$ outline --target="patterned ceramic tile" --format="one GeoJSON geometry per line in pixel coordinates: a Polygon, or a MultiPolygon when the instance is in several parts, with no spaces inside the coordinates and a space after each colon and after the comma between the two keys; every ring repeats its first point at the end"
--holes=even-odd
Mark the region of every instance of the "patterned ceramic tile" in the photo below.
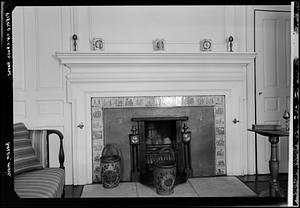
{"type": "Polygon", "coordinates": [[[188,96],[184,96],[182,100],[182,105],[185,106],[189,106],[189,101],[188,96]]]}
{"type": "Polygon", "coordinates": [[[176,99],[176,106],[182,106],[182,96],[177,96],[176,99]]]}
{"type": "Polygon", "coordinates": [[[171,107],[176,105],[176,98],[174,97],[162,97],[162,106],[167,107],[171,107]]]}
{"type": "Polygon", "coordinates": [[[195,103],[194,97],[189,97],[187,98],[188,100],[188,104],[189,106],[193,106],[195,103]]]}
{"type": "Polygon", "coordinates": [[[216,99],[215,104],[224,104],[224,96],[216,96],[216,99]]]}
{"type": "Polygon", "coordinates": [[[216,149],[216,156],[220,156],[221,157],[225,156],[225,148],[223,146],[219,147],[221,146],[217,146],[216,149]]]}
{"type": "Polygon", "coordinates": [[[102,152],[102,148],[103,140],[99,139],[95,139],[97,140],[93,140],[93,151],[100,152],[102,152]]]}
{"type": "Polygon", "coordinates": [[[216,175],[225,175],[226,173],[225,169],[224,168],[218,167],[216,173],[216,175]]]}
{"type": "Polygon", "coordinates": [[[222,107],[216,107],[216,114],[223,114],[224,112],[224,108],[222,107]]]}
{"type": "Polygon", "coordinates": [[[214,103],[214,96],[208,96],[206,102],[207,105],[213,105],[214,103]]]}
{"type": "Polygon", "coordinates": [[[138,97],[136,100],[136,105],[140,107],[143,107],[145,104],[145,98],[143,97],[138,97]]]}
{"type": "Polygon", "coordinates": [[[92,114],[93,118],[97,118],[96,119],[101,117],[102,116],[102,112],[101,109],[100,109],[96,107],[93,107],[95,108],[91,108],[93,109],[93,113],[92,114]]]}
{"type": "Polygon", "coordinates": [[[223,159],[217,159],[217,166],[222,167],[226,166],[225,165],[225,160],[223,159]]]}
{"type": "Polygon", "coordinates": [[[223,137],[219,137],[221,136],[219,134],[217,138],[216,136],[216,145],[219,146],[225,146],[225,141],[223,137]]]}
{"type": "Polygon", "coordinates": [[[223,114],[220,116],[220,114],[215,116],[215,121],[216,125],[220,124],[221,125],[225,125],[225,122],[223,114]]]}
{"type": "Polygon", "coordinates": [[[131,98],[126,98],[125,101],[125,106],[128,107],[132,107],[133,105],[133,99],[131,98]]]}
{"type": "Polygon", "coordinates": [[[153,107],[154,105],[154,97],[146,97],[145,100],[145,107],[153,107]]]}
{"type": "Polygon", "coordinates": [[[101,152],[97,151],[93,151],[93,158],[94,156],[93,160],[99,162],[100,161],[102,150],[101,152]]]}
{"type": "Polygon", "coordinates": [[[124,107],[125,100],[124,102],[124,97],[117,97],[119,98],[115,99],[115,107],[124,107]]]}
{"type": "Polygon", "coordinates": [[[202,104],[203,106],[205,102],[205,98],[203,96],[199,96],[195,98],[195,105],[199,106],[200,105],[201,106],[202,104]]]}
{"type": "Polygon", "coordinates": [[[92,133],[92,140],[94,141],[102,139],[102,135],[100,131],[98,130],[93,130],[92,133]]]}
{"type": "Polygon", "coordinates": [[[223,135],[225,132],[225,128],[223,127],[218,127],[214,128],[216,129],[216,134],[221,135],[223,135]]]}
{"type": "Polygon", "coordinates": [[[91,106],[93,107],[98,106],[98,103],[96,103],[100,100],[97,98],[91,98],[91,106]]]}
{"type": "Polygon", "coordinates": [[[157,107],[161,106],[161,101],[160,97],[155,97],[154,100],[154,106],[157,107]]]}

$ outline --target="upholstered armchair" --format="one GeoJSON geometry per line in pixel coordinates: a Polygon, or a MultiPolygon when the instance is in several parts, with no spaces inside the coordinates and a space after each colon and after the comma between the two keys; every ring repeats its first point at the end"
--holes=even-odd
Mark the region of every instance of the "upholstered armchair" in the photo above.
{"type": "Polygon", "coordinates": [[[23,123],[16,123],[14,126],[14,189],[17,195],[21,198],[55,198],[64,197],[65,174],[64,165],[63,134],[57,130],[33,130],[27,129],[23,123]],[[49,139],[51,134],[56,134],[60,140],[60,146],[58,160],[59,158],[60,167],[49,167],[49,139]]]}

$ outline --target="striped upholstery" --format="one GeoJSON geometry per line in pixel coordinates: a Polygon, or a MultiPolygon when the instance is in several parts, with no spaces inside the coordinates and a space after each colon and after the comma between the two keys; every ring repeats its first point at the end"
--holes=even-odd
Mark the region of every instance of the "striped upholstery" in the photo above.
{"type": "Polygon", "coordinates": [[[45,169],[28,172],[15,176],[14,181],[14,186],[16,192],[20,198],[57,198],[61,197],[64,188],[65,180],[65,173],[63,169],[59,168],[45,168],[45,169]]]}
{"type": "Polygon", "coordinates": [[[31,141],[33,147],[35,151],[35,153],[43,168],[48,167],[47,154],[47,130],[29,130],[29,137],[31,141]]]}
{"type": "Polygon", "coordinates": [[[43,168],[42,167],[40,163],[35,154],[35,152],[32,146],[31,141],[29,138],[29,132],[25,125],[22,123],[17,123],[15,124],[14,125],[14,173],[15,175],[28,171],[39,169],[43,168]]]}

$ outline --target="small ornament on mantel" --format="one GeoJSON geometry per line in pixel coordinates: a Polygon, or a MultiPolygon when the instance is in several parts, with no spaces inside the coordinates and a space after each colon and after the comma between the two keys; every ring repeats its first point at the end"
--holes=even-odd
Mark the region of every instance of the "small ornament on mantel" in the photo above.
{"type": "Polygon", "coordinates": [[[233,40],[234,40],[233,36],[229,36],[228,40],[229,44],[228,50],[230,51],[228,52],[233,52],[233,40]]]}
{"type": "Polygon", "coordinates": [[[73,41],[73,51],[77,51],[77,42],[76,42],[78,39],[77,35],[75,33],[72,37],[73,41]]]}
{"type": "Polygon", "coordinates": [[[165,40],[163,39],[156,39],[152,41],[153,46],[153,50],[156,51],[164,51],[165,49],[165,40]]]}
{"type": "Polygon", "coordinates": [[[289,124],[290,114],[288,110],[285,110],[283,116],[283,117],[285,120],[285,130],[288,131],[289,131],[290,127],[289,129],[289,124]]]}
{"type": "Polygon", "coordinates": [[[95,50],[100,50],[100,51],[104,50],[104,42],[102,38],[93,38],[92,41],[92,49],[95,50]]]}

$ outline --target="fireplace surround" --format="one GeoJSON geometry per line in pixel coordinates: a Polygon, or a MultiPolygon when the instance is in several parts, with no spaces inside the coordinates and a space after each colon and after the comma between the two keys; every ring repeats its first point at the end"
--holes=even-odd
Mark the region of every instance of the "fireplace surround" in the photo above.
{"type": "MultiPolygon", "coordinates": [[[[192,153],[191,163],[194,169],[193,177],[205,176],[226,175],[226,165],[225,154],[226,150],[225,123],[225,96],[222,95],[216,96],[205,95],[207,96],[147,96],[125,97],[91,97],[91,104],[92,137],[93,153],[93,183],[101,182],[100,173],[100,158],[103,145],[110,143],[116,143],[121,148],[123,164],[122,163],[123,170],[122,181],[131,181],[130,172],[130,149],[127,137],[132,126],[139,126],[143,123],[148,128],[151,120],[155,120],[163,116],[163,120],[170,122],[177,118],[180,125],[178,132],[181,132],[184,123],[188,124],[192,133],[192,142],[191,155],[192,153]],[[179,122],[183,118],[187,122],[179,122]]],[[[164,137],[171,137],[171,139],[181,141],[181,135],[166,135],[164,137]]],[[[144,131],[141,126],[138,131],[144,131]]],[[[175,129],[176,121],[172,124],[175,129]]],[[[164,122],[164,129],[168,128],[164,122]]],[[[145,145],[148,142],[144,141],[145,145]]]]}
{"type": "MultiPolygon", "coordinates": [[[[254,123],[254,65],[255,53],[233,52],[167,53],[169,52],[134,53],[81,52],[77,52],[57,52],[56,56],[65,67],[66,71],[67,100],[72,106],[72,141],[73,159],[72,163],[73,175],[73,184],[86,184],[93,183],[93,172],[92,119],[92,109],[91,98],[98,98],[153,97],[181,97],[224,96],[224,111],[226,128],[224,132],[225,142],[225,165],[226,175],[232,175],[255,174],[254,136],[246,131],[254,123]]],[[[103,138],[96,141],[102,146],[104,142],[103,138]]],[[[223,151],[218,151],[221,156],[223,151]]],[[[127,134],[131,132],[129,127],[127,134]]]]}

